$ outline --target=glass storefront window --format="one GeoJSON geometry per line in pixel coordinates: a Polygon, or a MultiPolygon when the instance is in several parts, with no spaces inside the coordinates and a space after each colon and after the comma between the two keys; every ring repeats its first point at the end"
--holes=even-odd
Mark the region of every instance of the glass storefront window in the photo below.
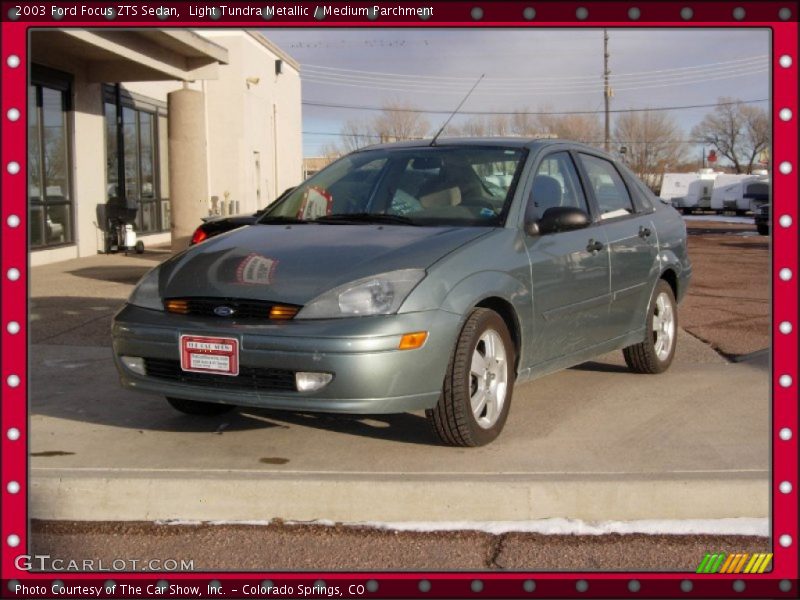
{"type": "Polygon", "coordinates": [[[140,177],[141,185],[140,194],[142,198],[155,198],[153,165],[154,159],[154,137],[153,133],[154,119],[152,114],[145,112],[139,112],[140,154],[140,177]]]}
{"type": "Polygon", "coordinates": [[[106,166],[107,196],[107,200],[114,200],[119,196],[118,181],[118,153],[117,118],[116,105],[107,101],[104,106],[105,110],[106,134],[106,166]]]}
{"type": "Polygon", "coordinates": [[[124,191],[124,202],[127,207],[138,209],[134,227],[138,232],[145,233],[163,231],[169,228],[169,221],[163,218],[162,201],[158,187],[157,154],[158,132],[155,113],[131,106],[128,99],[123,99],[121,106],[109,100],[105,102],[106,130],[107,178],[109,185],[108,200],[114,200],[118,192],[124,191]],[[122,135],[122,160],[123,172],[120,173],[119,153],[118,135],[122,135]],[[119,190],[117,184],[120,176],[124,177],[124,190],[119,190]],[[116,115],[121,111],[121,124],[117,124],[116,115]]]}
{"type": "Polygon", "coordinates": [[[30,241],[31,248],[38,248],[73,243],[72,208],[69,144],[67,122],[67,109],[69,97],[68,85],[58,82],[52,85],[34,82],[28,89],[28,187],[29,205],[30,241]]]}

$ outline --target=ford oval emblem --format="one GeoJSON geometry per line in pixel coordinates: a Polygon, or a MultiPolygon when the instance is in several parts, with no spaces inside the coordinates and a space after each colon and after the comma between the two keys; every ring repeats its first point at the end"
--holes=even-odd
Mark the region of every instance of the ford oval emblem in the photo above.
{"type": "Polygon", "coordinates": [[[234,309],[228,306],[218,306],[213,309],[214,314],[221,317],[227,317],[231,316],[235,313],[234,309]]]}

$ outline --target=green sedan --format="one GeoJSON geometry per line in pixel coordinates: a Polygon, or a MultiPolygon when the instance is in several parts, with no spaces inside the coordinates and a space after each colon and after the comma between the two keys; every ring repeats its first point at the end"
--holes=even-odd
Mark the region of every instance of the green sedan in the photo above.
{"type": "Polygon", "coordinates": [[[176,409],[191,414],[215,415],[238,406],[364,414],[423,410],[443,444],[480,446],[495,440],[506,422],[515,385],[620,348],[631,371],[656,374],[668,368],[676,351],[677,305],[685,295],[691,274],[685,225],[676,211],[653,195],[628,169],[597,149],[566,141],[489,138],[410,142],[370,147],[342,157],[272,205],[256,223],[196,244],[147,273],[113,321],[113,350],[123,387],[165,396],[176,409]]]}

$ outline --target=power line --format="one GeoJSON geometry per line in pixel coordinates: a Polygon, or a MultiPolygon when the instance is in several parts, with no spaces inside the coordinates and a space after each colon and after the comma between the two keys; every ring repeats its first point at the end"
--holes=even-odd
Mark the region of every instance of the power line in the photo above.
{"type": "MultiPolygon", "coordinates": [[[[433,82],[441,82],[446,80],[470,82],[474,81],[474,77],[464,77],[440,75],[406,74],[349,69],[308,64],[302,64],[302,72],[313,71],[331,72],[328,75],[344,74],[351,73],[356,75],[341,75],[345,77],[360,77],[366,79],[389,79],[394,82],[404,79],[413,79],[419,81],[429,79],[433,82]]],[[[621,73],[614,76],[619,79],[636,78],[658,74],[675,73],[696,70],[717,70],[736,67],[746,63],[766,61],[769,57],[765,55],[747,57],[712,63],[667,69],[621,73]]],[[[517,77],[510,78],[494,77],[487,79],[487,85],[493,82],[506,82],[515,83],[524,82],[539,83],[550,80],[574,82],[584,80],[596,80],[597,76],[557,76],[555,77],[523,78],[517,77]]]]}
{"type": "MultiPolygon", "coordinates": [[[[303,81],[318,83],[336,83],[367,87],[389,86],[391,90],[400,89],[404,91],[427,91],[457,93],[467,89],[466,84],[448,84],[446,90],[442,89],[441,82],[391,80],[384,78],[374,78],[357,75],[343,75],[318,72],[303,72],[303,81]]],[[[613,77],[615,85],[633,85],[670,83],[703,81],[709,78],[723,78],[738,77],[767,70],[768,62],[737,65],[737,69],[705,69],[700,71],[677,73],[666,75],[648,74],[632,79],[624,80],[616,75],[613,77]]],[[[537,82],[529,80],[521,80],[517,83],[492,83],[491,79],[483,89],[498,92],[505,91],[518,92],[524,90],[549,91],[553,92],[561,90],[573,91],[587,89],[596,89],[600,78],[596,76],[587,81],[574,82],[550,81],[537,82]]]]}
{"type": "MultiPolygon", "coordinates": [[[[709,143],[704,139],[691,140],[619,140],[611,138],[611,142],[615,144],[656,144],[660,143],[677,144],[696,144],[709,143]]],[[[356,138],[368,138],[381,139],[382,136],[375,134],[367,134],[345,133],[333,132],[301,131],[305,135],[317,135],[356,138]]],[[[536,135],[522,135],[502,136],[498,137],[513,137],[523,139],[538,139],[536,135]]],[[[603,144],[605,140],[586,140],[582,143],[593,144],[603,144]]],[[[463,137],[483,137],[481,136],[460,136],[463,137]]],[[[415,139],[426,139],[424,138],[412,138],[415,139]]],[[[551,138],[541,138],[545,140],[551,138]]]]}
{"type": "MultiPolygon", "coordinates": [[[[362,110],[384,112],[400,112],[430,114],[449,114],[453,111],[445,110],[433,110],[397,107],[399,108],[327,103],[311,101],[301,101],[302,105],[318,107],[354,110],[362,110]]],[[[752,104],[770,101],[768,99],[755,99],[751,100],[742,100],[705,104],[644,108],[615,109],[608,112],[612,113],[683,110],[740,104],[752,104]]],[[[526,111],[517,110],[513,111],[459,111],[460,115],[583,115],[603,113],[605,110],[556,111],[526,111]]]]}
{"type": "MultiPolygon", "coordinates": [[[[767,66],[723,72],[713,76],[697,74],[683,76],[646,85],[635,82],[625,82],[629,87],[617,87],[618,91],[651,89],[684,85],[739,78],[768,71],[767,66]]],[[[465,89],[453,87],[419,87],[419,84],[412,84],[413,87],[384,86],[368,82],[347,82],[339,79],[320,76],[313,76],[304,78],[304,82],[326,85],[399,92],[420,92],[428,94],[447,95],[462,94],[465,89]]],[[[476,95],[487,96],[551,95],[568,95],[585,94],[603,89],[598,85],[583,89],[577,85],[562,90],[552,89],[534,88],[539,91],[525,91],[525,88],[518,88],[513,91],[499,91],[491,90],[480,92],[476,95]]]]}

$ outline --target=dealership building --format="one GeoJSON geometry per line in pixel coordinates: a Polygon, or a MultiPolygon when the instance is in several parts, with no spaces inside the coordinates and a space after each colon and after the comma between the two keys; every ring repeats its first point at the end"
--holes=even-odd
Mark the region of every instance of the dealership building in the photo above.
{"type": "Polygon", "coordinates": [[[32,266],[105,252],[109,215],[117,215],[121,206],[146,246],[172,243],[172,249],[182,249],[203,215],[252,212],[274,200],[284,190],[302,180],[301,87],[298,63],[258,32],[246,30],[110,29],[41,29],[31,32],[28,102],[28,153],[29,237],[32,266]]]}

